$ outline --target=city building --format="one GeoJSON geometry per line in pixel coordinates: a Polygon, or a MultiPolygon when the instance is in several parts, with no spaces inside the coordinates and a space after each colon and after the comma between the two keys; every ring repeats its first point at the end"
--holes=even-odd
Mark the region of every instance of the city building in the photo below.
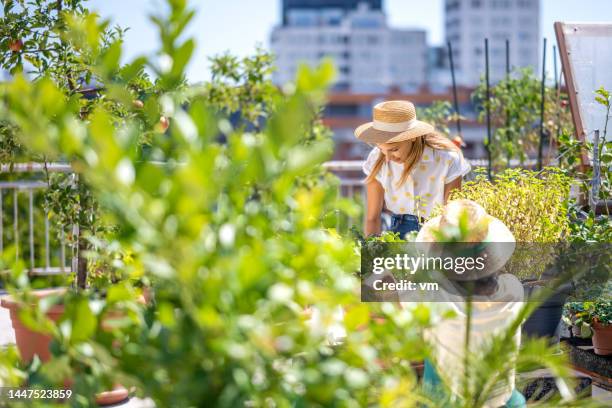
{"type": "Polygon", "coordinates": [[[294,79],[299,64],[317,65],[323,58],[330,58],[336,63],[337,75],[334,90],[345,92],[366,93],[382,93],[392,91],[415,92],[426,84],[427,76],[427,55],[426,34],[424,30],[396,29],[388,26],[382,7],[382,1],[333,0],[329,1],[308,0],[283,0],[282,24],[274,28],[271,34],[271,48],[276,57],[277,70],[274,75],[275,83],[282,84],[294,79]]]}
{"type": "Polygon", "coordinates": [[[427,77],[427,85],[429,89],[435,92],[447,92],[448,87],[452,86],[452,82],[449,65],[448,53],[448,49],[446,45],[442,46],[428,46],[427,77]]]}
{"type": "Polygon", "coordinates": [[[488,38],[489,44],[490,76],[492,83],[502,78],[506,72],[506,40],[509,40],[509,53],[510,65],[516,67],[525,67],[530,66],[537,69],[539,63],[540,47],[540,0],[445,0],[445,14],[444,19],[446,40],[451,42],[453,49],[453,57],[456,73],[457,83],[466,86],[475,86],[484,72],[485,60],[484,38],[488,38]]]}
{"type": "Polygon", "coordinates": [[[297,10],[305,11],[310,10],[332,9],[341,11],[341,13],[346,13],[357,8],[360,3],[364,3],[372,10],[382,10],[382,0],[282,0],[282,21],[284,26],[289,25],[290,12],[297,10]]]}

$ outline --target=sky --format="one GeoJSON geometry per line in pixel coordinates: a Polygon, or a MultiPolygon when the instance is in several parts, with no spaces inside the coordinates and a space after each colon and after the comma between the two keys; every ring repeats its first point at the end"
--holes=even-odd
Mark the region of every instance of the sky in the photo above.
{"type": "MultiPolygon", "coordinates": [[[[188,30],[188,34],[197,40],[197,50],[188,68],[188,79],[193,82],[205,80],[209,77],[208,57],[228,51],[235,55],[242,56],[251,55],[258,44],[267,48],[269,44],[268,38],[272,27],[280,21],[281,0],[190,0],[190,6],[196,9],[196,15],[188,30]]],[[[148,15],[158,13],[163,10],[164,2],[160,0],[91,0],[87,3],[89,8],[96,11],[103,17],[123,27],[130,27],[125,40],[125,57],[129,58],[143,54],[150,54],[157,48],[158,40],[154,28],[148,20],[148,15]]],[[[421,28],[427,31],[428,43],[433,46],[444,42],[443,9],[444,0],[384,0],[384,7],[390,26],[398,28],[421,28]]],[[[541,0],[541,34],[548,39],[548,44],[556,44],[553,26],[554,21],[605,21],[612,22],[612,0],[541,0]]],[[[547,66],[552,67],[551,49],[549,47],[547,66]]]]}

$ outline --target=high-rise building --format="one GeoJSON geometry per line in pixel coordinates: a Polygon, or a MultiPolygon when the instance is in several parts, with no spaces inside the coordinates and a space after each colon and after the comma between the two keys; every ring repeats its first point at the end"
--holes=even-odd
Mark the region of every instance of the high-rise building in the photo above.
{"type": "Polygon", "coordinates": [[[516,67],[532,66],[536,70],[539,62],[540,38],[540,0],[445,0],[445,32],[447,41],[451,41],[456,72],[457,84],[467,86],[476,86],[483,72],[485,64],[484,39],[488,37],[489,45],[490,77],[493,82],[502,78],[506,71],[506,58],[505,43],[509,39],[510,65],[516,67]]]}
{"type": "Polygon", "coordinates": [[[295,11],[298,10],[298,15],[302,12],[311,10],[330,9],[334,9],[339,10],[346,14],[349,11],[357,9],[358,5],[362,3],[366,4],[372,10],[382,10],[382,0],[282,0],[282,7],[283,25],[289,25],[289,14],[291,13],[294,18],[295,16],[295,11]]]}
{"type": "Polygon", "coordinates": [[[332,0],[328,1],[310,0],[283,0],[283,24],[274,28],[271,35],[271,48],[276,57],[277,70],[273,80],[280,85],[294,79],[297,68],[301,62],[314,66],[326,57],[332,58],[336,65],[338,73],[335,90],[363,93],[379,93],[391,90],[416,91],[426,83],[427,59],[426,35],[424,30],[393,29],[388,27],[381,0],[360,1],[356,0],[332,0]]]}

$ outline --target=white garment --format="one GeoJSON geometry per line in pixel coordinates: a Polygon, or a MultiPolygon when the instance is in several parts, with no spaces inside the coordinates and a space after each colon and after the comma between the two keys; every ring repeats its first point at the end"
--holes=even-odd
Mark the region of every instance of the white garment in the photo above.
{"type": "MultiPolygon", "coordinates": [[[[391,161],[384,162],[380,170],[375,176],[384,189],[384,200],[386,208],[396,214],[411,214],[428,219],[432,210],[438,205],[444,205],[444,185],[464,176],[471,170],[471,166],[459,151],[439,150],[426,146],[421,159],[412,170],[405,183],[397,187],[405,166],[391,161]]],[[[370,153],[363,165],[363,170],[366,175],[370,174],[381,152],[376,146],[370,153]]]]}
{"type": "MultiPolygon", "coordinates": [[[[455,395],[460,395],[464,368],[464,354],[465,334],[467,322],[466,303],[464,298],[441,290],[439,295],[442,302],[429,303],[430,309],[434,313],[434,326],[425,332],[425,336],[433,348],[433,355],[436,359],[436,366],[439,376],[448,384],[455,395]],[[453,318],[435,321],[448,310],[453,310],[457,316],[453,318]]],[[[491,301],[479,301],[478,296],[474,296],[470,334],[470,348],[473,358],[479,359],[479,354],[485,351],[493,335],[499,335],[508,329],[518,315],[523,304],[524,290],[519,280],[511,274],[503,274],[498,276],[497,281],[498,287],[496,293],[486,298],[491,301]]],[[[515,373],[512,369],[506,378],[494,386],[490,399],[485,402],[485,407],[499,407],[504,405],[509,399],[515,387],[515,373]]],[[[513,339],[518,349],[520,343],[521,335],[520,325],[513,339]]],[[[418,303],[412,302],[401,302],[402,307],[410,309],[418,303]]]]}

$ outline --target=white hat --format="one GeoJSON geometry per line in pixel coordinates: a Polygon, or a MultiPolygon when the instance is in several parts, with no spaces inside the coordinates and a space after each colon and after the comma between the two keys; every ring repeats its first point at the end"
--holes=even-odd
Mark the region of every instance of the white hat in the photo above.
{"type": "Polygon", "coordinates": [[[516,244],[514,236],[504,223],[487,213],[480,205],[473,201],[462,199],[448,202],[442,215],[433,218],[424,223],[415,240],[418,246],[428,255],[446,253],[455,258],[458,252],[469,250],[471,256],[485,257],[484,268],[480,270],[475,269],[462,273],[450,273],[448,277],[454,280],[463,281],[470,281],[480,279],[492,275],[503,267],[513,254],[516,244]],[[467,234],[463,237],[462,242],[451,244],[440,238],[440,234],[451,229],[461,229],[461,219],[467,220],[467,234]],[[473,245],[479,243],[483,245],[473,245]]]}

